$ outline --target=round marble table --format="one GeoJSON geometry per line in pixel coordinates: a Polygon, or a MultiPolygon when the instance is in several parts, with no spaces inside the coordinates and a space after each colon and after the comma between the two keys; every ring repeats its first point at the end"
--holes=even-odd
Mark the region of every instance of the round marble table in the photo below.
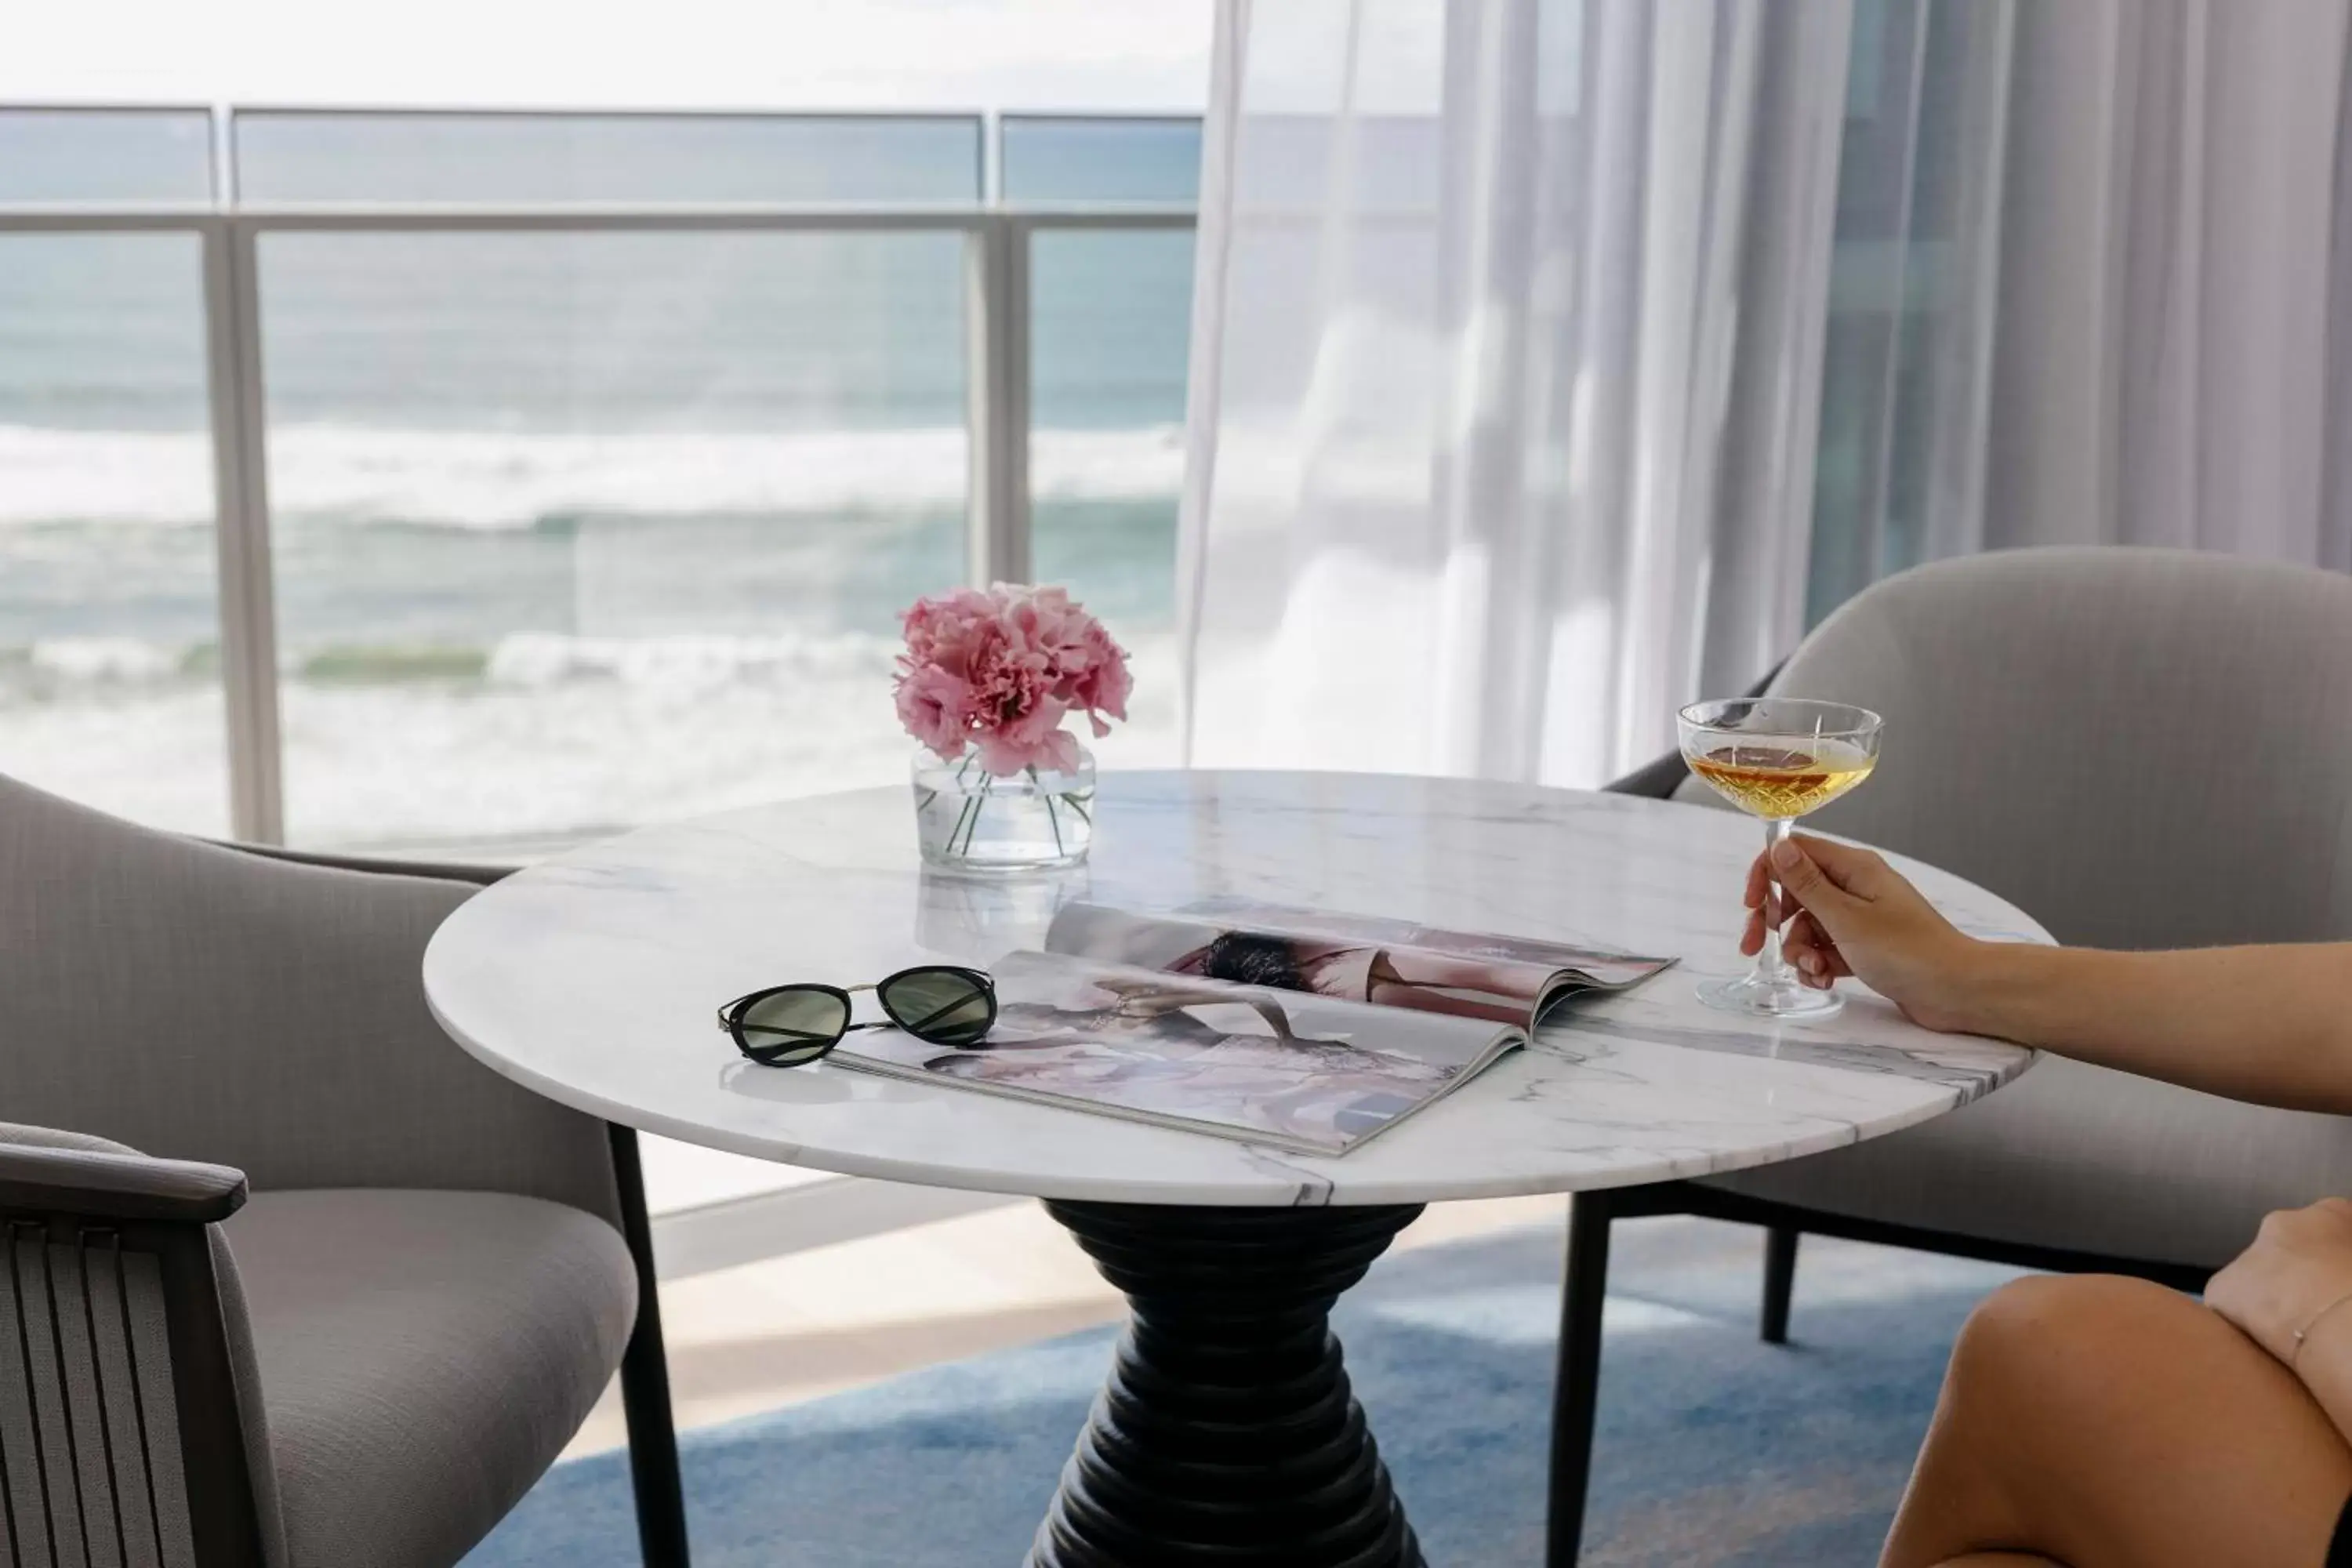
{"type": "MultiPolygon", "coordinates": [[[[1392,1564],[1421,1561],[1325,1323],[1328,1308],[1426,1202],[1646,1184],[1752,1166],[1832,1148],[1920,1122],[1988,1093],[2025,1069],[2032,1054],[2005,1043],[1922,1032],[1866,990],[1822,1025],[1763,1026],[1702,1007],[1694,983],[1737,971],[1738,889],[1760,837],[1750,819],[1691,805],[1467,781],[1341,774],[1150,773],[1104,775],[1092,866],[1038,879],[957,878],[920,868],[905,791],[877,790],[777,805],[627,835],[523,870],[466,903],[437,931],[424,960],[426,994],[444,1027],[494,1069],[562,1103],[635,1128],[727,1150],[849,1174],[1040,1196],[1132,1301],[1132,1323],[1032,1554],[1038,1568],[1118,1563],[1392,1564]],[[827,1067],[773,1070],[747,1062],[710,1021],[717,1004],[765,984],[804,979],[855,984],[935,955],[984,965],[1038,944],[1062,901],[1170,908],[1223,895],[1681,957],[1681,965],[1630,992],[1563,1008],[1534,1041],[1437,1106],[1343,1158],[1315,1158],[827,1067]]],[[[2025,914],[1957,877],[1896,860],[1964,930],[2016,940],[2049,940],[2025,914]]]]}

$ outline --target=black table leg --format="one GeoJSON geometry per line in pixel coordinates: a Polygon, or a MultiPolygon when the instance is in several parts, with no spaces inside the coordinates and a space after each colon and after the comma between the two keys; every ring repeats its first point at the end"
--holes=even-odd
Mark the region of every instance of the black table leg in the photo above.
{"type": "Polygon", "coordinates": [[[1422,1568],[1423,1560],[1347,1377],[1327,1314],[1420,1206],[1242,1209],[1049,1202],[1046,1206],[1131,1301],[1131,1321],[1031,1553],[1030,1568],[1422,1568]]]}

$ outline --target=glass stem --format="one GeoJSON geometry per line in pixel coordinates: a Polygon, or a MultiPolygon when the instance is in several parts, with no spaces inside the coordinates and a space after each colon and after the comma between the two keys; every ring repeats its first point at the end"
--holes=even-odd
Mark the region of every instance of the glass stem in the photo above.
{"type": "Polygon", "coordinates": [[[1763,909],[1765,929],[1762,944],[1758,952],[1751,973],[1751,980],[1759,984],[1780,985],[1790,973],[1781,956],[1781,928],[1785,897],[1770,858],[1772,850],[1790,837],[1793,826],[1793,818],[1772,818],[1765,821],[1767,881],[1763,909]]]}

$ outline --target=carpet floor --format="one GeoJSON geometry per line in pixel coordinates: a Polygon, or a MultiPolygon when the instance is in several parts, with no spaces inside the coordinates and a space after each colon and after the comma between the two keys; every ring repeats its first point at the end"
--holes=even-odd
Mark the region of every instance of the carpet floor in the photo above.
{"type": "MultiPolygon", "coordinates": [[[[1871,1564],[1932,1407],[1948,1349],[1969,1306],[2014,1270],[1811,1237],[1803,1244],[1790,1346],[1763,1346],[1754,1333],[1761,1241],[1754,1230],[1682,1217],[1623,1223],[1615,1230],[1594,1480],[1583,1561],[1592,1567],[1871,1564]]],[[[697,1568],[963,1568],[1020,1563],[1107,1365],[1114,1331],[1106,1328],[928,1369],[882,1384],[686,1435],[681,1443],[697,1568]]],[[[1430,1561],[1437,1568],[1501,1568],[1538,1563],[1562,1237],[1549,1226],[1386,1257],[1335,1317],[1356,1386],[1430,1561]]],[[[560,1465],[467,1559],[463,1568],[631,1568],[637,1561],[625,1456],[613,1452],[560,1465]]]]}

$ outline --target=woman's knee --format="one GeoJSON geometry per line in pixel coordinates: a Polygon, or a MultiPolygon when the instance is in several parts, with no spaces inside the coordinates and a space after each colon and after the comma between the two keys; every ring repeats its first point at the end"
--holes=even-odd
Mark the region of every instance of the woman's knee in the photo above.
{"type": "Polygon", "coordinates": [[[2011,1281],[1989,1295],[1972,1312],[1964,1333],[1990,1338],[1998,1346],[2021,1334],[2038,1340],[2049,1335],[2103,1334],[2120,1322],[2137,1322],[2152,1317],[2168,1318],[2181,1310],[2200,1310],[2194,1299],[2149,1281],[2116,1275],[2031,1275],[2011,1281]]]}
{"type": "Polygon", "coordinates": [[[2030,1276],[2001,1287],[1973,1310],[1956,1342],[1948,1375],[1948,1399],[1962,1406],[1989,1405],[1999,1415],[2013,1414],[2020,1405],[2043,1412],[2084,1391],[2095,1396],[2116,1386],[2111,1379],[2145,1366],[2151,1337],[2199,1331],[2210,1314],[2191,1299],[2147,1281],[2115,1276],[2030,1276]]]}

